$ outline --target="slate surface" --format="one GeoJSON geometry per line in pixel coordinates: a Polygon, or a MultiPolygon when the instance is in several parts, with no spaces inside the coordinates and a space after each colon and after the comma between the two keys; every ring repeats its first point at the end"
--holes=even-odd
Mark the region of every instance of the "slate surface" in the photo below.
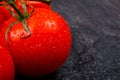
{"type": "Polygon", "coordinates": [[[73,44],[72,42],[72,47],[70,55],[68,59],[65,63],[59,70],[52,74],[42,77],[34,79],[25,77],[24,76],[16,75],[16,80],[25,80],[29,79],[34,80],[120,80],[120,4],[120,0],[52,0],[52,8],[64,17],[67,21],[70,27],[72,34],[73,44]]]}

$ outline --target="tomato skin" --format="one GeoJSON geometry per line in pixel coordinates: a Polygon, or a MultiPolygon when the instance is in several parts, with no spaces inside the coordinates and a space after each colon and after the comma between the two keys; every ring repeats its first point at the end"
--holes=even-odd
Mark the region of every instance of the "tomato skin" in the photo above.
{"type": "Polygon", "coordinates": [[[9,12],[5,6],[0,6],[0,14],[4,16],[4,20],[6,20],[12,16],[9,12]]]}
{"type": "Polygon", "coordinates": [[[5,20],[3,15],[1,13],[0,16],[0,24],[1,26],[4,21],[5,20]]]}
{"type": "MultiPolygon", "coordinates": [[[[64,19],[59,15],[53,11],[48,9],[40,8],[35,8],[35,10],[32,16],[28,19],[27,24],[30,30],[31,34],[31,36],[26,38],[20,38],[27,34],[26,31],[25,32],[21,23],[19,23],[13,26],[11,30],[9,31],[8,36],[8,40],[10,47],[9,47],[14,60],[15,61],[16,71],[24,75],[31,76],[39,76],[47,74],[55,71],[56,70],[64,63],[68,56],[70,52],[72,39],[71,38],[71,33],[68,25],[64,19]]],[[[5,22],[3,26],[6,27],[12,22],[16,19],[12,18],[5,22]]],[[[0,31],[4,31],[4,28],[3,30],[0,31]]]]}
{"type": "Polygon", "coordinates": [[[0,80],[14,80],[14,71],[15,73],[14,67],[13,60],[7,48],[3,46],[4,45],[0,43],[0,80]]]}
{"type": "MultiPolygon", "coordinates": [[[[34,8],[44,8],[48,9],[52,8],[48,5],[42,2],[38,1],[24,1],[25,4],[29,6],[32,6],[34,8]]],[[[21,7],[21,5],[20,1],[17,1],[16,4],[18,7],[21,7]]]]}

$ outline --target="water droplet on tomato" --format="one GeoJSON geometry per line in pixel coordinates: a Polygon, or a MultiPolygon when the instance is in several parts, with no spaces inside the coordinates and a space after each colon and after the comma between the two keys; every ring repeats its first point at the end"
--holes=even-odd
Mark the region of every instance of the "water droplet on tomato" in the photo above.
{"type": "Polygon", "coordinates": [[[65,32],[67,32],[67,30],[62,31],[65,32]]]}
{"type": "Polygon", "coordinates": [[[54,49],[57,47],[53,46],[54,49]]]}
{"type": "Polygon", "coordinates": [[[41,44],[37,45],[39,46],[43,45],[41,44]]]}
{"type": "Polygon", "coordinates": [[[36,48],[34,46],[30,46],[31,49],[36,48]]]}
{"type": "Polygon", "coordinates": [[[52,40],[53,38],[54,37],[50,37],[49,40],[52,40]]]}
{"type": "Polygon", "coordinates": [[[57,29],[55,28],[57,28],[55,23],[51,21],[47,21],[46,24],[50,29],[55,30],[57,29]]]}
{"type": "Polygon", "coordinates": [[[36,47],[39,47],[43,44],[37,44],[36,47]]]}

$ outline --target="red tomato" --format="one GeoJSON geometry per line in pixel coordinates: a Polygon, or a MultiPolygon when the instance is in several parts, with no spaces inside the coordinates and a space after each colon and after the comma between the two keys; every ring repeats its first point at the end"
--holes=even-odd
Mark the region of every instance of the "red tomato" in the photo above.
{"type": "Polygon", "coordinates": [[[0,80],[14,80],[14,66],[12,58],[8,50],[7,51],[7,47],[6,49],[1,43],[0,45],[0,80]]]}
{"type": "MultiPolygon", "coordinates": [[[[23,28],[22,24],[20,23],[14,25],[10,30],[8,34],[8,42],[10,46],[11,55],[12,55],[15,62],[16,70],[17,71],[22,74],[29,76],[39,76],[47,74],[55,71],[56,70],[64,63],[68,56],[70,52],[72,39],[71,38],[71,33],[68,25],[66,22],[60,15],[53,11],[49,9],[39,8],[35,8],[35,10],[33,14],[27,21],[28,28],[30,29],[31,35],[31,36],[26,38],[22,38],[22,37],[27,35],[26,31],[23,28]]],[[[4,23],[2,28],[1,31],[5,31],[5,27],[9,27],[7,26],[11,24],[10,23],[16,20],[16,19],[12,17],[12,18],[7,21],[4,23]]]]}

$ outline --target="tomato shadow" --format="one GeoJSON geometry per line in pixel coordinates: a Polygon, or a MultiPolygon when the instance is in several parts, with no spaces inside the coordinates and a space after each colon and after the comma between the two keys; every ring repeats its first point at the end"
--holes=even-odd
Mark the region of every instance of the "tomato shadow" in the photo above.
{"type": "Polygon", "coordinates": [[[16,73],[15,78],[15,80],[56,80],[56,72],[53,72],[53,73],[40,77],[29,77],[16,73]]]}

